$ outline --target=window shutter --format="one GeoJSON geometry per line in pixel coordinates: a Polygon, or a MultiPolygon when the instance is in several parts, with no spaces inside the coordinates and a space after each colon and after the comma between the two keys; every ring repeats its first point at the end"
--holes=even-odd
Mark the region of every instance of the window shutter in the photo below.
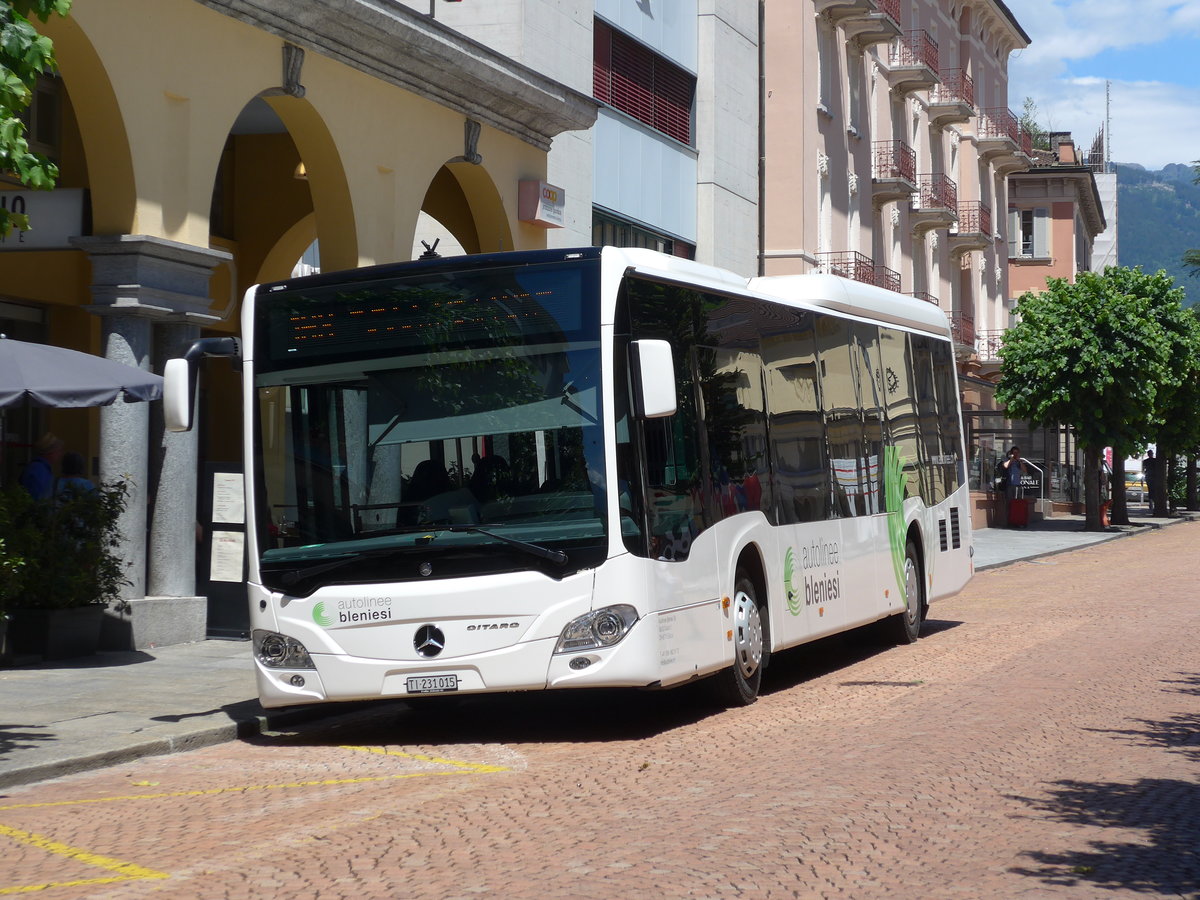
{"type": "Polygon", "coordinates": [[[1015,208],[1010,207],[1008,213],[1008,230],[1007,234],[1008,244],[1008,254],[1009,258],[1017,258],[1020,254],[1020,212],[1015,208]]]}
{"type": "Polygon", "coordinates": [[[1049,242],[1049,229],[1050,221],[1048,208],[1036,208],[1034,212],[1034,255],[1038,258],[1046,258],[1050,257],[1049,242]]]}

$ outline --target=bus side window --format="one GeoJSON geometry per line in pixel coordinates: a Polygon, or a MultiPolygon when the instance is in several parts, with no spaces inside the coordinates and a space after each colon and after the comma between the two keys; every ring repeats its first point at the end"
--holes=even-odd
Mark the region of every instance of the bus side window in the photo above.
{"type": "Polygon", "coordinates": [[[771,446],[776,478],[775,490],[779,524],[817,521],[825,518],[829,492],[828,468],[826,461],[824,427],[818,398],[817,369],[811,314],[803,313],[803,319],[787,337],[763,343],[764,364],[767,369],[767,406],[770,411],[771,446]]]}
{"type": "Polygon", "coordinates": [[[920,445],[916,403],[914,366],[907,333],[895,329],[880,328],[880,357],[884,390],[883,399],[889,443],[896,448],[903,464],[904,486],[903,497],[923,496],[921,472],[923,451],[920,445]]]}
{"type": "Polygon", "coordinates": [[[679,405],[675,416],[644,420],[646,478],[646,497],[652,558],[683,561],[689,555],[692,540],[706,526],[699,480],[699,436],[691,376],[679,380],[679,405]]]}
{"type": "Polygon", "coordinates": [[[762,383],[762,364],[756,348],[732,350],[700,348],[704,403],[704,431],[708,437],[711,474],[710,481],[710,504],[716,517],[724,518],[741,512],[763,510],[763,482],[766,478],[765,429],[762,383]]]}

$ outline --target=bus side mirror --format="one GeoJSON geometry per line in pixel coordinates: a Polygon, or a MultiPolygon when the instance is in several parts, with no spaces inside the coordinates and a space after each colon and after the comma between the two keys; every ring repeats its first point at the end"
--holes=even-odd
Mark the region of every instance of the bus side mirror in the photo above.
{"type": "Polygon", "coordinates": [[[166,430],[173,432],[183,432],[190,431],[193,423],[195,371],[196,367],[195,361],[191,363],[185,358],[167,359],[164,370],[163,399],[163,411],[166,430]]]}
{"type": "Polygon", "coordinates": [[[191,431],[194,416],[199,360],[206,356],[222,356],[228,358],[232,363],[240,359],[240,345],[235,337],[204,338],[194,341],[183,357],[168,359],[164,368],[163,405],[165,429],[174,432],[191,431]]]}
{"type": "Polygon", "coordinates": [[[630,346],[632,374],[637,415],[642,418],[656,418],[674,415],[677,407],[675,373],[670,342],[659,339],[643,339],[632,342],[630,346]]]}

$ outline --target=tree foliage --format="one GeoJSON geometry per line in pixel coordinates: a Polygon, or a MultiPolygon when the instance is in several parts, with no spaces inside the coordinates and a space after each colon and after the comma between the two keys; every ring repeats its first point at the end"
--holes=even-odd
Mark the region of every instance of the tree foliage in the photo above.
{"type": "MultiPolygon", "coordinates": [[[[13,173],[26,186],[36,189],[52,189],[58,176],[57,166],[45,157],[30,150],[26,137],[26,125],[22,117],[32,99],[38,75],[56,71],[53,46],[49,38],[38,33],[30,18],[46,22],[53,13],[64,17],[69,12],[72,0],[0,0],[0,171],[13,173]]],[[[0,236],[7,235],[14,227],[29,228],[27,216],[10,213],[0,207],[0,236]]]]}
{"type": "Polygon", "coordinates": [[[1027,419],[1037,426],[1071,424],[1086,457],[1085,486],[1088,528],[1099,528],[1098,454],[1105,446],[1140,448],[1163,427],[1165,410],[1184,378],[1178,367],[1189,346],[1195,352],[1195,332],[1186,322],[1193,321],[1180,307],[1183,293],[1163,271],[1148,276],[1139,269],[1110,267],[1102,274],[1081,272],[1073,285],[1064,279],[1049,279],[1046,292],[1024,294],[1018,302],[1019,323],[1007,333],[1000,354],[1004,364],[996,395],[1013,417],[1027,419]]]}
{"type": "MultiPolygon", "coordinates": [[[[1192,276],[1200,276],[1200,248],[1195,248],[1185,252],[1182,261],[1184,266],[1192,276]]],[[[1192,163],[1195,175],[1192,183],[1200,184],[1200,160],[1197,160],[1192,163]]]]}

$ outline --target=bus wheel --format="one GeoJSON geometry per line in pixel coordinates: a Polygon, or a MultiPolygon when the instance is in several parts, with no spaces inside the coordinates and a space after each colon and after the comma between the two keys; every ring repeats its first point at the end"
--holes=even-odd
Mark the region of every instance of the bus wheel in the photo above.
{"type": "Polygon", "coordinates": [[[917,550],[913,542],[909,541],[906,546],[904,569],[905,610],[890,618],[890,636],[896,644],[910,644],[917,641],[924,615],[924,597],[923,584],[917,550]]]}
{"type": "Polygon", "coordinates": [[[754,583],[739,571],[735,581],[735,595],[732,602],[734,661],[732,666],[718,673],[712,680],[715,699],[723,706],[745,706],[755,702],[760,687],[766,644],[765,624],[754,583]]]}

